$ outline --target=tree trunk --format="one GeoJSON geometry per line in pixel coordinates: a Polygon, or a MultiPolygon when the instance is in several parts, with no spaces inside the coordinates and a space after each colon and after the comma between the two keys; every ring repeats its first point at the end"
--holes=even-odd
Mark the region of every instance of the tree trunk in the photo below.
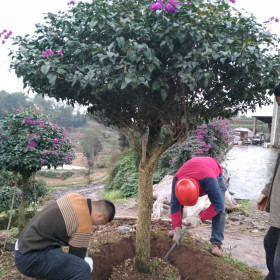
{"type": "Polygon", "coordinates": [[[149,265],[150,257],[150,242],[151,220],[153,202],[152,198],[153,190],[153,173],[155,165],[155,162],[152,166],[141,162],[139,166],[139,172],[138,201],[138,216],[136,236],[136,242],[135,265],[136,269],[141,272],[147,273],[149,265]]]}
{"type": "Polygon", "coordinates": [[[24,174],[20,174],[22,175],[22,188],[21,186],[22,194],[21,203],[18,212],[18,224],[19,232],[21,232],[26,225],[27,224],[26,217],[26,208],[27,204],[25,199],[25,195],[24,195],[28,188],[28,186],[29,180],[31,175],[24,174]]]}
{"type": "Polygon", "coordinates": [[[161,126],[154,125],[156,126],[149,127],[148,140],[145,132],[141,136],[142,150],[138,173],[138,217],[136,235],[135,269],[146,274],[149,270],[150,254],[151,249],[150,246],[151,224],[152,209],[153,205],[153,173],[156,166],[157,161],[160,155],[159,149],[158,147],[161,129],[161,126]]]}

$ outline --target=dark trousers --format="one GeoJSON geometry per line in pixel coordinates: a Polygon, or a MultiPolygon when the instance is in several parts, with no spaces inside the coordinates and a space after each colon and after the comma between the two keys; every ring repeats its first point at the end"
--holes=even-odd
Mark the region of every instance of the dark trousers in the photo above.
{"type": "Polygon", "coordinates": [[[264,239],[264,246],[266,253],[266,261],[269,272],[265,279],[266,280],[280,280],[280,228],[272,227],[270,227],[264,239]]]}
{"type": "Polygon", "coordinates": [[[69,254],[62,252],[61,248],[55,247],[51,247],[44,250],[31,252],[25,254],[21,254],[19,250],[15,250],[15,263],[18,270],[24,275],[29,277],[36,278],[51,280],[90,280],[90,266],[82,259],[74,255],[69,254]]]}

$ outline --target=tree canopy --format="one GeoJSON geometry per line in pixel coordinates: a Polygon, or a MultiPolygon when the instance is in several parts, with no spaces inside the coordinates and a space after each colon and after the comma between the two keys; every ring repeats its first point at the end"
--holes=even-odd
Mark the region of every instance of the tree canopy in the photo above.
{"type": "Polygon", "coordinates": [[[45,24],[37,24],[36,34],[16,38],[14,43],[21,48],[13,55],[12,66],[19,77],[23,77],[24,84],[39,93],[86,105],[93,114],[102,116],[102,121],[119,126],[137,127],[149,124],[155,119],[166,124],[180,123],[184,114],[190,116],[187,121],[208,120],[217,117],[229,117],[238,112],[242,112],[270,102],[265,92],[271,93],[279,76],[279,57],[275,52],[279,40],[269,33],[264,26],[258,24],[253,16],[245,16],[229,6],[228,1],[206,1],[196,0],[186,5],[183,1],[178,12],[154,11],[149,9],[149,4],[146,0],[134,1],[105,1],[97,0],[90,3],[80,2],[68,11],[55,14],[47,13],[45,24]],[[63,51],[59,56],[56,51],[63,51]],[[42,56],[43,50],[47,55],[42,56]]]}

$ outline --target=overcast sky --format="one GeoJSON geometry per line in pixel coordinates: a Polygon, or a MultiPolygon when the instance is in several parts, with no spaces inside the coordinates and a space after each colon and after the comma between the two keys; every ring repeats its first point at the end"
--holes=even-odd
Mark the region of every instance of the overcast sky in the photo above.
{"type": "MultiPolygon", "coordinates": [[[[49,0],[45,1],[37,0],[27,0],[23,1],[19,0],[1,0],[0,17],[0,33],[5,29],[13,31],[13,36],[19,35],[23,36],[26,34],[32,34],[35,29],[35,24],[39,22],[43,22],[43,14],[49,12],[55,13],[60,10],[65,10],[70,7],[66,4],[71,0],[49,0]]],[[[273,16],[280,19],[280,0],[236,0],[236,4],[231,4],[238,9],[244,9],[255,16],[259,22],[264,22],[273,16]]],[[[0,90],[4,90],[11,93],[14,92],[23,91],[23,87],[22,82],[18,79],[14,73],[9,71],[9,59],[8,55],[9,51],[9,47],[11,47],[11,40],[7,40],[4,45],[1,44],[2,38],[1,36],[0,43],[0,90]]],[[[280,37],[280,23],[273,22],[270,26],[271,31],[280,37]]],[[[264,115],[272,115],[272,106],[257,111],[264,115]]]]}

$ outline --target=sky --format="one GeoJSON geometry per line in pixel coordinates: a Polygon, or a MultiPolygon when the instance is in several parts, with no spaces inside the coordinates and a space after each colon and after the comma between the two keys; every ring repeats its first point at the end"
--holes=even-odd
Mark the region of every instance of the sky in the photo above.
{"type": "MultiPolygon", "coordinates": [[[[43,22],[43,14],[49,12],[55,13],[60,10],[66,10],[70,7],[66,4],[71,0],[50,0],[46,1],[36,0],[27,0],[23,1],[19,0],[12,0],[4,1],[2,0],[0,8],[0,33],[5,29],[13,31],[13,36],[29,34],[33,33],[35,29],[35,24],[43,22]]],[[[11,44],[12,40],[8,39],[4,45],[1,44],[2,38],[1,36],[0,43],[0,89],[10,93],[15,92],[27,92],[23,87],[22,81],[16,77],[15,73],[9,70],[9,50],[12,46],[11,44]]],[[[236,4],[230,4],[239,9],[244,9],[255,16],[259,22],[264,22],[273,16],[280,19],[280,0],[236,0],[236,4]]],[[[256,115],[272,115],[273,106],[268,106],[257,110],[256,115]]],[[[269,29],[280,37],[280,23],[272,22],[269,29]]]]}

